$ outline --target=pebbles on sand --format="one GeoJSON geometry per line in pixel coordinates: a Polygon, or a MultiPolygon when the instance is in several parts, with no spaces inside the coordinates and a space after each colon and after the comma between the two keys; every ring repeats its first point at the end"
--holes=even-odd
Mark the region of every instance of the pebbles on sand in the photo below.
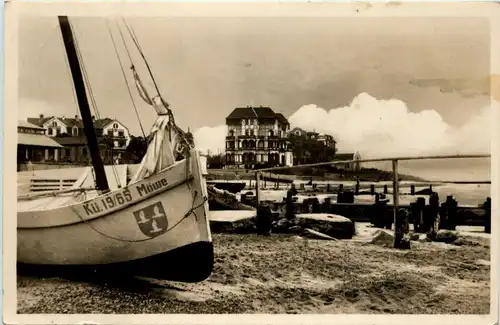
{"type": "Polygon", "coordinates": [[[215,260],[214,272],[208,280],[195,284],[183,284],[141,279],[103,282],[99,283],[67,280],[56,278],[34,278],[18,277],[18,313],[413,313],[425,313],[484,314],[489,312],[489,287],[490,265],[477,260],[489,261],[489,246],[453,246],[449,249],[444,250],[434,243],[415,243],[408,252],[354,242],[303,239],[298,241],[294,235],[274,235],[270,236],[214,234],[215,260]],[[459,282],[461,287],[467,287],[466,291],[454,290],[459,282]]]}

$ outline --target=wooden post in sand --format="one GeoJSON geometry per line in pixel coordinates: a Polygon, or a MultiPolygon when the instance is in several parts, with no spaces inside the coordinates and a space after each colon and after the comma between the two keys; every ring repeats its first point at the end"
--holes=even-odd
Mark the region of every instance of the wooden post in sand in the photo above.
{"type": "Polygon", "coordinates": [[[398,217],[399,211],[399,185],[398,164],[398,160],[394,159],[392,162],[393,172],[393,197],[394,231],[394,248],[399,248],[402,246],[403,236],[403,232],[400,228],[404,226],[401,222],[401,218],[398,217]]]}
{"type": "Polygon", "coordinates": [[[260,176],[261,176],[260,172],[256,172],[255,174],[256,178],[256,209],[258,210],[260,203],[260,176]]]}

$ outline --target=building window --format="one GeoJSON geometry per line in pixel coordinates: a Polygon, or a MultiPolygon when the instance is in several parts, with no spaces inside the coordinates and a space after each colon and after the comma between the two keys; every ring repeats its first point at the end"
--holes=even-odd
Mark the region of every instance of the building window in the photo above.
{"type": "Polygon", "coordinates": [[[229,131],[229,136],[234,136],[234,131],[232,130],[229,131]]]}
{"type": "Polygon", "coordinates": [[[64,152],[65,150],[65,155],[66,157],[70,157],[71,155],[71,149],[65,149],[64,152]]]}
{"type": "Polygon", "coordinates": [[[124,131],[120,131],[118,132],[119,136],[120,137],[124,137],[124,131]]]}
{"type": "Polygon", "coordinates": [[[75,127],[72,129],[72,132],[73,136],[77,136],[78,134],[78,129],[79,128],[75,127]]]}
{"type": "Polygon", "coordinates": [[[118,124],[116,123],[114,123],[113,126],[114,129],[117,129],[118,128],[118,124]]]}
{"type": "Polygon", "coordinates": [[[52,121],[52,126],[56,127],[58,125],[56,121],[54,121],[53,123],[52,121]]]}
{"type": "Polygon", "coordinates": [[[243,127],[245,124],[245,120],[243,118],[242,123],[243,127]]]}
{"type": "Polygon", "coordinates": [[[112,137],[113,135],[113,130],[108,130],[108,136],[112,137]]]}

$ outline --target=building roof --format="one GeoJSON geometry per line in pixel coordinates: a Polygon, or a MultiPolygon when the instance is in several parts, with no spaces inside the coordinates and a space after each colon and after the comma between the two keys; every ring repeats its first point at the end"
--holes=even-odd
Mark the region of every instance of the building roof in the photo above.
{"type": "Polygon", "coordinates": [[[27,121],[30,123],[41,127],[45,123],[51,119],[53,118],[53,116],[47,117],[46,117],[40,116],[42,117],[32,118],[27,118],[27,121]]]}
{"type": "Polygon", "coordinates": [[[94,121],[94,128],[99,129],[101,129],[113,122],[115,121],[114,119],[106,118],[102,119],[98,119],[94,121]]]}
{"type": "Polygon", "coordinates": [[[249,106],[245,107],[238,107],[233,110],[226,119],[232,119],[253,118],[274,118],[277,114],[269,107],[265,107],[261,106],[257,107],[252,107],[249,106]]]}
{"type": "Polygon", "coordinates": [[[18,145],[36,146],[41,147],[49,147],[58,148],[62,147],[61,145],[49,137],[45,135],[37,134],[22,133],[18,133],[18,145]]]}
{"type": "Polygon", "coordinates": [[[293,134],[297,131],[301,131],[299,132],[304,133],[307,135],[317,135],[318,138],[325,137],[327,137],[331,139],[331,141],[337,143],[337,142],[333,136],[329,134],[324,133],[320,133],[313,131],[307,131],[299,127],[295,127],[289,131],[289,134],[293,134]]]}
{"type": "Polygon", "coordinates": [[[18,123],[18,127],[27,128],[35,129],[39,130],[43,130],[43,128],[34,124],[27,122],[28,121],[19,120],[18,123]]]}
{"type": "Polygon", "coordinates": [[[73,118],[63,118],[65,119],[59,118],[67,127],[75,127],[82,128],[83,126],[83,122],[78,118],[79,119],[73,118]]]}
{"type": "Polygon", "coordinates": [[[284,115],[280,113],[276,113],[276,117],[277,117],[279,121],[285,124],[289,124],[288,120],[286,119],[284,115]]]}
{"type": "Polygon", "coordinates": [[[318,138],[323,138],[321,137],[329,138],[331,142],[337,143],[335,142],[337,142],[333,137],[332,135],[320,133],[318,136],[318,138]]]}
{"type": "MultiPolygon", "coordinates": [[[[47,117],[30,118],[27,119],[29,123],[42,127],[45,123],[53,118],[56,118],[66,125],[66,127],[73,127],[75,126],[79,128],[83,128],[83,123],[81,119],[76,117],[75,118],[59,117],[51,116],[47,117]]],[[[101,129],[113,122],[116,119],[106,118],[98,119],[94,120],[94,129],[101,129]]]]}

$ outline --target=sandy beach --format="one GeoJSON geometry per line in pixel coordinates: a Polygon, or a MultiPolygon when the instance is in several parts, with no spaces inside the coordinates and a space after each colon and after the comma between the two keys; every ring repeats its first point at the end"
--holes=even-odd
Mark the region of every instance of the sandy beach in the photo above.
{"type": "Polygon", "coordinates": [[[248,313],[398,313],[421,314],[489,314],[489,295],[490,259],[489,238],[483,234],[464,237],[461,245],[421,242],[412,242],[412,250],[402,251],[367,243],[368,235],[375,231],[365,228],[351,241],[327,241],[307,239],[296,236],[274,234],[270,236],[214,234],[215,264],[212,276],[204,282],[193,284],[177,283],[147,279],[81,280],[53,278],[39,278],[18,276],[18,313],[248,313]]]}

